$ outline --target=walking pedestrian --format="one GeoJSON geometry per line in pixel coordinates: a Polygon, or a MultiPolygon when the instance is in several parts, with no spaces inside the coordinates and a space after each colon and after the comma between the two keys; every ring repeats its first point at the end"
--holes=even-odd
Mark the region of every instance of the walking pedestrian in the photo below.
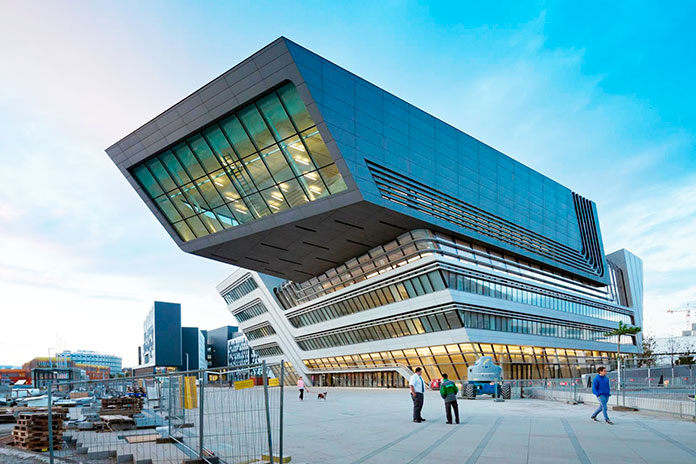
{"type": "Polygon", "coordinates": [[[597,368],[598,375],[594,377],[592,385],[592,390],[599,400],[599,407],[594,412],[591,417],[594,421],[598,421],[597,416],[602,411],[606,423],[612,426],[613,422],[608,418],[607,405],[610,395],[610,384],[609,380],[606,376],[606,368],[602,366],[597,368]]]}
{"type": "Polygon", "coordinates": [[[424,381],[422,378],[422,367],[417,367],[414,374],[411,377],[409,381],[409,386],[413,403],[413,422],[419,423],[427,420],[421,417],[421,411],[423,406],[425,385],[424,381]]]}
{"type": "Polygon", "coordinates": [[[456,393],[457,394],[459,390],[454,382],[448,379],[448,373],[442,373],[442,381],[440,385],[440,394],[444,401],[445,405],[447,424],[452,424],[452,410],[453,408],[456,422],[458,424],[460,423],[458,406],[456,393]]]}
{"type": "Polygon", "coordinates": [[[305,388],[305,384],[303,378],[300,376],[298,380],[297,385],[299,392],[299,398],[302,402],[303,400],[304,393],[306,386],[305,388]]]}

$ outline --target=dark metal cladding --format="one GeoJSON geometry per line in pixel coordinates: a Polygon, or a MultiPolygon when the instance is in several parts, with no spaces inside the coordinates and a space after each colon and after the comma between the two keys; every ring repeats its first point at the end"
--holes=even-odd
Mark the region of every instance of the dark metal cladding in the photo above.
{"type": "Polygon", "coordinates": [[[442,231],[553,268],[599,286],[609,282],[595,204],[468,135],[290,41],[281,37],[106,150],[109,155],[182,250],[289,280],[304,281],[411,230],[423,228],[442,231]],[[247,139],[235,138],[235,129],[247,139]]]}

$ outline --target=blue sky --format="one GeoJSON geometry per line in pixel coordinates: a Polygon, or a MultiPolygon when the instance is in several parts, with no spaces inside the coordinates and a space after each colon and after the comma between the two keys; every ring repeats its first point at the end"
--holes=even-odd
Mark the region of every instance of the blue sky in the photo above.
{"type": "Polygon", "coordinates": [[[183,323],[208,328],[234,322],[214,287],[232,271],[230,267],[180,252],[105,155],[103,149],[282,34],[597,202],[607,253],[625,246],[645,261],[646,331],[661,335],[677,334],[685,326],[683,316],[667,315],[666,308],[696,300],[696,111],[696,92],[696,38],[688,22],[696,16],[696,3],[671,3],[669,9],[658,3],[497,2],[493,5],[457,2],[345,2],[79,2],[8,2],[0,19],[0,291],[0,364],[18,364],[57,348],[101,350],[123,356],[125,365],[135,364],[137,345],[142,342],[142,323],[153,299],[183,303],[183,323]]]}

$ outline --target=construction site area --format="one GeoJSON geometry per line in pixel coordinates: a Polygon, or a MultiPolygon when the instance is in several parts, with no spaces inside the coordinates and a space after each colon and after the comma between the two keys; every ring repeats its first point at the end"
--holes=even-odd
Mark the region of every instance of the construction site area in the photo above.
{"type": "Polygon", "coordinates": [[[264,364],[223,371],[208,370],[134,378],[56,383],[41,389],[41,394],[13,402],[13,406],[0,407],[0,462],[4,462],[2,452],[25,453],[25,457],[47,457],[52,462],[176,463],[211,462],[239,463],[270,462],[270,454],[280,456],[282,444],[281,431],[282,389],[279,378],[269,378],[270,370],[264,364]]]}
{"type": "Polygon", "coordinates": [[[468,369],[468,380],[456,380],[461,424],[446,424],[437,380],[425,391],[424,424],[410,421],[411,403],[407,389],[305,387],[305,399],[298,398],[296,388],[288,387],[283,364],[270,366],[265,363],[232,368],[177,372],[104,380],[48,381],[21,398],[4,399],[0,412],[0,462],[25,464],[34,462],[163,464],[167,463],[252,464],[289,462],[308,463],[419,462],[428,458],[464,459],[468,463],[566,463],[693,462],[696,457],[696,387],[690,366],[655,368],[624,368],[620,385],[617,371],[608,374],[613,393],[609,403],[613,425],[598,424],[589,418],[598,401],[586,379],[503,380],[501,367],[485,356],[468,369]]]}

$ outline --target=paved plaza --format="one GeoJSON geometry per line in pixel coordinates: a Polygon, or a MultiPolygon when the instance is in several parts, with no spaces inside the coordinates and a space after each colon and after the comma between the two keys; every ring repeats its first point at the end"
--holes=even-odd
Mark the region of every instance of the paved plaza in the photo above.
{"type": "Polygon", "coordinates": [[[315,388],[300,403],[289,387],[286,391],[285,450],[296,463],[393,463],[408,464],[438,462],[464,463],[468,464],[579,463],[583,464],[690,463],[696,462],[696,424],[678,418],[631,412],[609,412],[615,426],[593,422],[589,418],[594,408],[589,405],[571,405],[558,402],[526,399],[495,402],[485,397],[472,401],[460,400],[461,425],[445,425],[443,402],[437,392],[426,392],[423,416],[428,420],[420,425],[411,421],[411,404],[407,390],[334,388],[329,390],[327,402],[317,400],[315,388]]]}

